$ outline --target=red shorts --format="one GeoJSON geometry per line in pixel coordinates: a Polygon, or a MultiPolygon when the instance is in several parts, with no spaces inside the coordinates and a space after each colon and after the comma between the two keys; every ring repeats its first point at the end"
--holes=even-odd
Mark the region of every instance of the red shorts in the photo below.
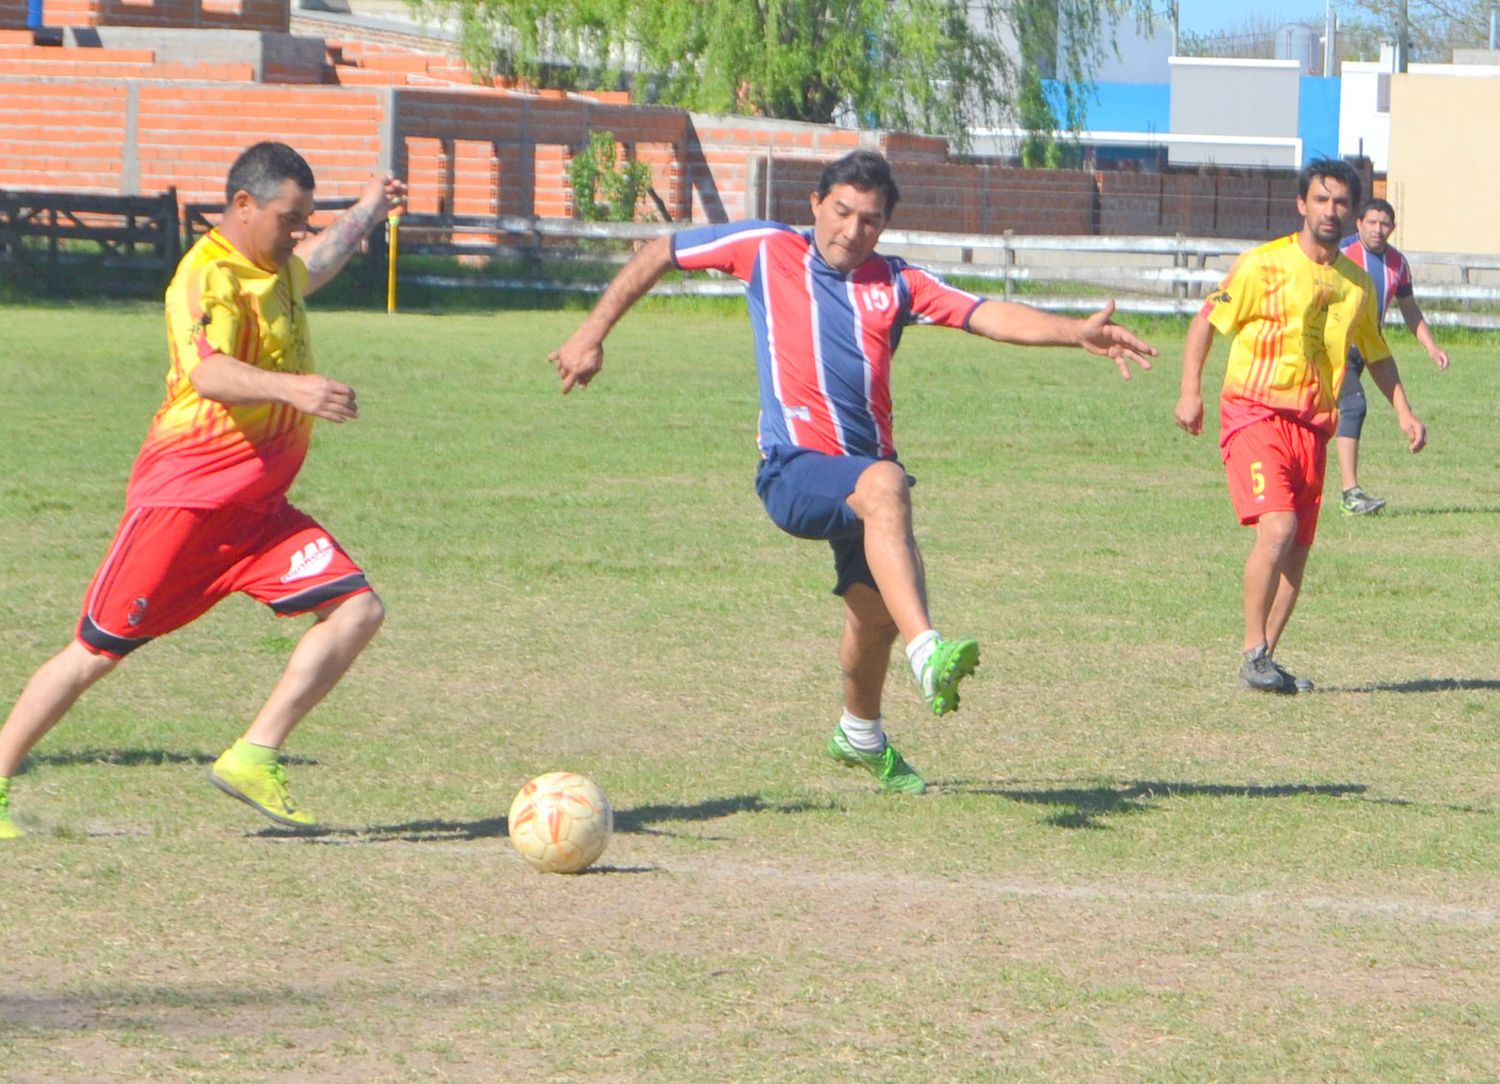
{"type": "Polygon", "coordinates": [[[315,520],[286,502],[268,511],[229,506],[217,509],[148,508],[128,509],[88,590],[76,636],[89,651],[119,659],[151,639],[187,625],[229,594],[243,592],[268,605],[279,617],[301,614],[371,589],[363,572],[315,520]]]}
{"type": "Polygon", "coordinates": [[[1328,438],[1323,434],[1278,415],[1258,421],[1232,434],[1222,451],[1231,500],[1242,525],[1254,525],[1265,512],[1293,511],[1298,515],[1297,545],[1312,545],[1322,500],[1328,438]]]}

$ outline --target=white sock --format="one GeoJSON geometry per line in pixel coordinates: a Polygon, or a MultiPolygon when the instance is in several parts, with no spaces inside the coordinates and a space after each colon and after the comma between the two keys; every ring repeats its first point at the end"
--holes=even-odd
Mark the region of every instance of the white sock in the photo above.
{"type": "Polygon", "coordinates": [[[930,629],[920,634],[907,644],[905,650],[915,678],[920,683],[922,676],[923,670],[940,636],[935,629],[930,629]]]}
{"type": "Polygon", "coordinates": [[[840,721],[840,727],[851,745],[858,751],[866,753],[880,753],[885,749],[887,741],[883,728],[883,720],[879,717],[873,720],[865,720],[852,715],[846,708],[840,721]]]}

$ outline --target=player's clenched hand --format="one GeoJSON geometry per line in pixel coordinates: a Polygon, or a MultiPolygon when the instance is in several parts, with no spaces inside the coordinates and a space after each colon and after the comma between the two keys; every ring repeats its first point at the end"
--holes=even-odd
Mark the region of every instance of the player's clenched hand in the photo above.
{"type": "Polygon", "coordinates": [[[1084,321],[1080,330],[1079,344],[1086,350],[1094,354],[1111,358],[1116,364],[1124,380],[1131,379],[1130,362],[1134,363],[1144,370],[1152,369],[1149,358],[1157,356],[1158,350],[1128,330],[1112,321],[1115,305],[1112,299],[1084,321]]]}
{"type": "Polygon", "coordinates": [[[296,376],[288,400],[292,406],[304,413],[337,423],[358,419],[358,408],[355,391],[352,387],[318,374],[302,374],[296,376]]]}
{"type": "Polygon", "coordinates": [[[1184,392],[1179,399],[1175,411],[1175,423],[1191,435],[1201,435],[1203,429],[1204,411],[1204,403],[1201,395],[1184,392]]]}
{"type": "Polygon", "coordinates": [[[571,337],[567,342],[549,354],[548,360],[554,364],[562,381],[562,391],[565,395],[575,386],[586,387],[593,377],[601,370],[603,362],[603,345],[595,341],[579,341],[571,337]]]}

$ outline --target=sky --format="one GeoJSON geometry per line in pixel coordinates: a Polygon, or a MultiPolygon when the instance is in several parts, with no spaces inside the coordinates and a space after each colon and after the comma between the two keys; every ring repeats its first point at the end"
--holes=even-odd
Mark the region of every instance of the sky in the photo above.
{"type": "Polygon", "coordinates": [[[1322,22],[1326,6],[1324,0],[1285,0],[1281,2],[1257,3],[1226,3],[1222,0],[1179,0],[1179,26],[1182,31],[1205,34],[1229,30],[1239,30],[1252,23],[1268,22],[1278,25],[1288,22],[1322,22]]]}

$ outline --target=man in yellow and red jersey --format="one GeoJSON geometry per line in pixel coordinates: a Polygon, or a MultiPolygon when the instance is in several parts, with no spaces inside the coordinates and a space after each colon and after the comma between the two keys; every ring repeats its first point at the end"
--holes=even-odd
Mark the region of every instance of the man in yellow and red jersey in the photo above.
{"type": "Polygon", "coordinates": [[[210,781],[284,826],[305,830],[317,822],[292,802],[278,752],[292,730],[338,681],[383,622],[384,610],[362,571],[325,529],[285,498],[306,454],[315,418],[339,424],[358,417],[355,393],[348,385],[314,373],[303,297],[333,279],[362,239],[404,198],[405,184],[390,177],[370,180],[357,203],[319,235],[308,234],[315,180],[306,160],[286,144],[263,141],[243,151],[229,171],[222,222],[185,255],[165,296],[170,361],[165,400],[151,424],[128,483],[125,512],[117,533],[88,590],[73,642],[35,672],[0,729],[0,839],[21,835],[9,812],[9,781],[26,754],[86,690],[137,648],[196,619],[225,596],[242,591],[283,617],[309,613],[314,617],[274,690],[245,733],[211,766],[210,781]]]}
{"type": "Polygon", "coordinates": [[[1365,359],[1373,380],[1393,406],[1413,454],[1426,444],[1426,428],[1412,411],[1381,330],[1370,276],[1340,252],[1340,241],[1360,195],[1360,178],[1346,162],[1315,158],[1300,171],[1297,208],[1304,220],[1299,232],[1244,252],[1191,323],[1185,344],[1181,395],[1175,411],[1177,425],[1196,436],[1203,430],[1202,373],[1215,330],[1233,336],[1220,406],[1220,444],[1232,503],[1242,524],[1255,526],[1256,538],[1244,570],[1244,639],[1240,681],[1251,689],[1290,694],[1311,689],[1313,683],[1293,676],[1272,657],[1296,602],[1321,505],[1328,442],[1337,426],[1339,391],[1351,347],[1365,359]]]}

